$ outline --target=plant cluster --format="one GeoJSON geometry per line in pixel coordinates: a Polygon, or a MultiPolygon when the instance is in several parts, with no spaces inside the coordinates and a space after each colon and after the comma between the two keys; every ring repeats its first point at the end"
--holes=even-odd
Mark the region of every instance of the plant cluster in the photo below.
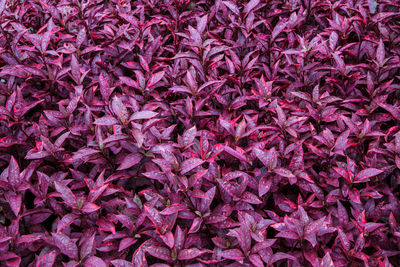
{"type": "Polygon", "coordinates": [[[204,266],[400,266],[400,72],[400,0],[198,0],[0,0],[0,261],[3,266],[18,267],[82,266],[86,267],[175,266],[199,267],[204,266]]]}

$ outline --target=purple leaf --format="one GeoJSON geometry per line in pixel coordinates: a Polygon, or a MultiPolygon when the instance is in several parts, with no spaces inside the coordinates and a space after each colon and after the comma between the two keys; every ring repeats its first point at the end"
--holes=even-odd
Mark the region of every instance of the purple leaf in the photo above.
{"type": "Polygon", "coordinates": [[[190,249],[184,249],[179,252],[178,256],[178,260],[190,260],[196,258],[201,255],[205,253],[206,253],[206,251],[202,251],[196,248],[192,248],[190,249]]]}
{"type": "Polygon", "coordinates": [[[146,252],[155,257],[159,259],[166,260],[164,261],[170,262],[172,261],[171,254],[170,250],[168,248],[160,246],[150,246],[146,248],[146,252]]]}
{"type": "Polygon", "coordinates": [[[354,183],[360,183],[368,181],[370,177],[372,177],[380,174],[384,171],[378,169],[372,168],[367,168],[358,173],[353,182],[354,183]]]}
{"type": "Polygon", "coordinates": [[[246,5],[244,9],[244,13],[247,14],[259,4],[260,0],[250,0],[246,5]]]}
{"type": "Polygon", "coordinates": [[[158,113],[151,111],[138,111],[140,112],[136,112],[130,117],[129,121],[136,120],[150,119],[153,118],[158,115],[158,113]]]}
{"type": "Polygon", "coordinates": [[[107,265],[101,258],[94,256],[90,256],[84,263],[84,267],[107,267],[107,265]]]}
{"type": "Polygon", "coordinates": [[[10,191],[6,191],[4,194],[5,197],[11,208],[11,209],[15,215],[16,216],[18,216],[21,208],[22,200],[22,196],[19,194],[15,194],[14,192],[10,191]]]}
{"type": "Polygon", "coordinates": [[[84,259],[89,256],[94,254],[95,250],[95,234],[92,234],[91,236],[85,239],[81,246],[80,251],[80,255],[81,259],[84,259]]]}
{"type": "Polygon", "coordinates": [[[112,260],[111,263],[116,267],[134,267],[134,263],[133,265],[132,263],[122,259],[115,259],[117,260],[112,260]]]}
{"type": "Polygon", "coordinates": [[[339,228],[338,231],[338,235],[342,245],[346,252],[347,250],[347,253],[350,249],[350,244],[348,239],[345,233],[339,228]]]}
{"type": "Polygon", "coordinates": [[[278,253],[274,254],[269,263],[270,264],[274,263],[280,260],[287,259],[292,260],[296,262],[297,260],[297,258],[289,254],[280,252],[276,252],[278,253]]]}
{"type": "Polygon", "coordinates": [[[13,156],[11,156],[10,162],[8,168],[8,179],[9,183],[14,187],[12,188],[17,188],[21,183],[22,181],[20,175],[20,170],[17,162],[13,156]]]}
{"type": "Polygon", "coordinates": [[[101,125],[107,125],[105,126],[111,125],[118,124],[118,120],[111,116],[104,116],[106,117],[102,117],[95,120],[94,124],[101,125]]]}
{"type": "Polygon", "coordinates": [[[3,12],[7,3],[7,0],[1,0],[0,3],[0,14],[1,16],[3,12]]]}
{"type": "Polygon", "coordinates": [[[240,12],[238,8],[233,2],[229,1],[222,1],[223,4],[231,10],[234,14],[239,16],[240,14],[240,12]]]}
{"type": "Polygon", "coordinates": [[[78,249],[75,243],[67,236],[63,234],[59,233],[52,233],[53,238],[55,245],[59,248],[61,252],[71,258],[71,259],[78,260],[78,249]]]}
{"type": "Polygon", "coordinates": [[[220,252],[220,256],[224,258],[233,260],[240,261],[244,259],[243,253],[238,249],[231,249],[227,250],[224,250],[220,252]]]}
{"type": "Polygon", "coordinates": [[[165,215],[170,215],[175,213],[179,213],[177,212],[187,209],[187,207],[185,205],[181,204],[172,204],[172,205],[166,208],[162,211],[161,210],[160,214],[165,215]]]}
{"type": "Polygon", "coordinates": [[[186,130],[182,136],[182,143],[183,147],[185,147],[192,144],[196,136],[197,132],[196,126],[191,127],[191,128],[186,130]]]}
{"type": "Polygon", "coordinates": [[[85,202],[85,203],[81,209],[81,211],[82,211],[86,213],[91,213],[100,209],[100,207],[93,203],[87,202],[85,202]]]}
{"type": "Polygon", "coordinates": [[[319,219],[312,222],[306,226],[305,231],[305,235],[311,235],[315,233],[321,229],[323,225],[326,218],[327,217],[323,217],[319,219]]]}
{"type": "Polygon", "coordinates": [[[281,237],[281,238],[297,240],[299,239],[299,237],[295,232],[288,230],[286,231],[282,231],[278,233],[275,237],[281,237]]]}
{"type": "Polygon", "coordinates": [[[376,58],[379,65],[381,67],[383,66],[385,58],[385,47],[383,43],[382,39],[380,39],[379,44],[376,51],[376,58]]]}
{"type": "Polygon", "coordinates": [[[54,182],[55,187],[56,191],[60,193],[61,195],[61,197],[67,205],[73,208],[76,208],[77,204],[77,200],[75,196],[69,188],[62,184],[58,182],[54,182]]]}
{"type": "Polygon", "coordinates": [[[285,28],[287,24],[287,22],[282,20],[280,20],[277,24],[273,30],[272,34],[271,35],[271,39],[274,40],[285,28]]]}
{"type": "Polygon", "coordinates": [[[277,174],[283,177],[290,178],[295,178],[295,176],[290,170],[282,168],[276,168],[275,167],[274,172],[277,174]]]}
{"type": "Polygon", "coordinates": [[[335,266],[332,260],[329,252],[327,253],[326,253],[321,262],[320,267],[333,267],[335,266]]]}
{"type": "Polygon", "coordinates": [[[79,63],[78,62],[77,58],[72,53],[71,60],[71,72],[72,76],[77,83],[80,83],[81,76],[79,63]]]}
{"type": "Polygon", "coordinates": [[[270,189],[272,185],[272,179],[265,176],[263,176],[260,180],[258,186],[258,193],[259,197],[261,197],[267,193],[270,189]]]}
{"type": "Polygon", "coordinates": [[[52,267],[55,261],[57,254],[58,253],[54,250],[42,256],[38,261],[36,266],[39,267],[52,267]]]}
{"type": "Polygon", "coordinates": [[[99,81],[100,91],[102,96],[106,103],[107,101],[108,103],[111,94],[113,90],[110,86],[106,78],[103,74],[104,73],[100,73],[99,77],[99,81]]]}
{"type": "Polygon", "coordinates": [[[182,175],[187,173],[188,172],[201,165],[204,161],[198,158],[190,158],[181,163],[180,167],[181,173],[182,175]]]}
{"type": "Polygon", "coordinates": [[[135,165],[139,163],[141,161],[142,157],[139,153],[132,153],[125,156],[117,170],[124,170],[130,168],[135,165]]]}
{"type": "Polygon", "coordinates": [[[158,211],[154,208],[145,206],[145,208],[144,206],[147,215],[157,229],[161,229],[162,225],[163,225],[163,221],[161,216],[158,211]]]}

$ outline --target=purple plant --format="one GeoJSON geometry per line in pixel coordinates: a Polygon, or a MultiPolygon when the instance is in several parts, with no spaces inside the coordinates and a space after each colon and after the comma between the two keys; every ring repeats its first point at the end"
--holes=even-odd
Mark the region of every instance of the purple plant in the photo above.
{"type": "Polygon", "coordinates": [[[291,0],[287,1],[173,0],[0,0],[0,265],[10,267],[91,266],[154,266],[232,266],[400,266],[400,72],[400,2],[381,0],[291,0]]]}

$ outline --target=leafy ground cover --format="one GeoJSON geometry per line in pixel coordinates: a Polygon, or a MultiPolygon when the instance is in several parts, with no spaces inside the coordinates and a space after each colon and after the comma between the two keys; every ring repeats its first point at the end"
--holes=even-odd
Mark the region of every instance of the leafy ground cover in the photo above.
{"type": "Polygon", "coordinates": [[[400,2],[385,0],[264,0],[239,1],[227,0],[60,0],[0,0],[0,266],[83,266],[87,267],[174,266],[400,266],[400,208],[399,204],[400,162],[400,2]]]}

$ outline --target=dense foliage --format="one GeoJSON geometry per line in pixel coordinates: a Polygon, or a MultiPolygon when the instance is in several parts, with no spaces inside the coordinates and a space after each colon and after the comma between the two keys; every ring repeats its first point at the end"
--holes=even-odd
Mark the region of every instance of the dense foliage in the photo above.
{"type": "Polygon", "coordinates": [[[0,0],[0,261],[3,266],[97,266],[155,266],[400,266],[400,124],[400,0],[254,0],[248,1],[218,0],[0,0]]]}

